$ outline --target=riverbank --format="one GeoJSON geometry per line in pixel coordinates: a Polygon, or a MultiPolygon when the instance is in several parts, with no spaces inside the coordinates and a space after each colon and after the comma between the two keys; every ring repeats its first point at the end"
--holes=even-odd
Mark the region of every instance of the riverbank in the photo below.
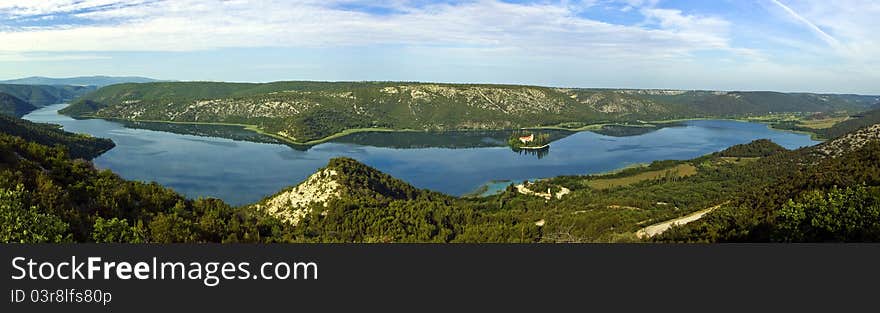
{"type": "MultiPolygon", "coordinates": [[[[450,149],[427,146],[408,148],[363,145],[355,143],[325,144],[316,149],[291,149],[283,144],[264,142],[250,142],[244,139],[234,141],[206,130],[202,138],[193,137],[194,133],[177,133],[169,131],[147,129],[142,131],[122,123],[102,119],[76,120],[56,112],[65,105],[56,105],[30,113],[28,120],[62,125],[65,130],[115,140],[117,147],[95,159],[96,166],[112,170],[127,179],[159,182],[191,197],[217,197],[234,204],[250,203],[285,187],[299,183],[324,165],[332,157],[351,157],[418,187],[457,196],[472,192],[493,179],[497,181],[485,189],[486,194],[504,190],[514,182],[518,184],[525,180],[597,173],[651,162],[655,160],[690,159],[758,138],[780,138],[783,146],[793,148],[814,143],[805,136],[736,123],[695,122],[693,126],[672,128],[653,134],[651,140],[628,137],[610,139],[587,132],[572,133],[565,139],[551,142],[554,153],[542,159],[523,156],[509,150],[500,139],[497,146],[485,146],[463,149],[450,149]],[[178,164],[188,164],[188,170],[182,171],[178,164]],[[690,149],[674,149],[685,145],[690,149]],[[507,182],[496,182],[500,179],[512,180],[507,182]]],[[[376,133],[377,140],[395,142],[406,133],[376,133]]],[[[254,138],[260,137],[275,140],[246,130],[240,124],[224,123],[234,125],[229,132],[252,133],[254,138]]],[[[445,134],[428,134],[423,137],[434,138],[445,134]]],[[[509,134],[501,134],[499,138],[508,138],[509,134]]],[[[460,140],[456,134],[452,139],[460,140]]]]}
{"type": "Polygon", "coordinates": [[[541,146],[526,146],[516,147],[517,149],[530,150],[539,150],[547,148],[551,145],[549,143],[541,146]]]}
{"type": "MultiPolygon", "coordinates": [[[[375,132],[426,132],[429,130],[381,128],[358,128],[348,129],[317,139],[306,141],[301,141],[275,133],[265,131],[256,125],[249,124],[218,122],[178,121],[171,121],[140,119],[128,119],[90,115],[81,115],[73,117],[80,119],[101,119],[113,121],[159,123],[190,125],[206,125],[243,127],[243,129],[276,139],[290,145],[304,147],[313,146],[356,133],[375,132]]],[[[614,126],[640,128],[649,128],[664,124],[671,124],[689,121],[722,120],[766,124],[770,129],[787,132],[810,135],[811,139],[817,141],[825,141],[813,132],[777,128],[773,127],[774,123],[760,119],[750,118],[725,118],[699,117],[664,120],[642,121],[642,124],[627,124],[619,122],[611,122],[588,124],[575,128],[570,128],[559,125],[528,127],[520,129],[539,130],[553,130],[566,131],[574,133],[600,130],[607,126],[614,126]]],[[[539,147],[521,147],[521,149],[532,150],[538,150],[546,148],[550,144],[539,147]]],[[[468,131],[473,129],[455,129],[450,131],[468,131]]],[[[490,129],[496,131],[515,130],[517,129],[490,129]]]]}
{"type": "Polygon", "coordinates": [[[235,123],[215,122],[179,121],[171,121],[140,119],[128,119],[88,115],[81,115],[73,117],[77,119],[101,119],[111,121],[130,122],[159,123],[189,125],[227,126],[242,127],[243,129],[274,138],[288,144],[302,146],[312,146],[327,142],[347,135],[364,132],[420,132],[423,130],[405,129],[375,128],[363,128],[347,129],[337,133],[318,139],[303,142],[275,133],[268,132],[263,130],[256,125],[235,123]]]}
{"type": "Polygon", "coordinates": [[[756,123],[767,125],[771,129],[786,132],[798,134],[810,135],[811,139],[817,141],[826,141],[827,139],[820,137],[817,133],[813,132],[798,130],[779,128],[774,127],[777,123],[763,119],[759,117],[743,118],[714,118],[709,117],[705,118],[694,118],[680,119],[660,121],[649,121],[649,123],[660,123],[683,122],[687,121],[710,120],[723,120],[756,123]]]}

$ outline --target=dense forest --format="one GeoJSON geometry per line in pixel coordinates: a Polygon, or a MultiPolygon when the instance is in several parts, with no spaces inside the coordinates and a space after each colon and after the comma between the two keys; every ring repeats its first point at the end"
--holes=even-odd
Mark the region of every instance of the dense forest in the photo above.
{"type": "Polygon", "coordinates": [[[808,242],[841,241],[880,241],[880,157],[880,142],[873,140],[833,158],[817,159],[805,150],[786,153],[778,157],[755,163],[754,170],[762,170],[770,167],[790,169],[778,172],[778,177],[771,182],[754,186],[715,212],[696,222],[672,229],[657,239],[663,241],[741,242],[783,241],[808,242]]]}
{"type": "MultiPolygon", "coordinates": [[[[208,82],[158,82],[138,84],[121,84],[104,87],[77,100],[61,113],[79,117],[90,116],[131,120],[215,123],[251,125],[266,133],[299,144],[318,141],[347,130],[371,129],[422,130],[490,130],[547,127],[575,129],[590,125],[705,117],[726,118],[764,115],[776,112],[860,112],[873,108],[877,97],[796,93],[602,89],[579,89],[510,85],[413,83],[405,82],[278,82],[261,84],[208,82]]],[[[608,131],[622,130],[611,126],[608,131]]]]}
{"type": "Polygon", "coordinates": [[[68,154],[73,158],[91,159],[113,148],[115,145],[110,139],[97,138],[84,134],[74,134],[61,130],[59,125],[36,123],[6,115],[0,114],[0,133],[13,136],[19,137],[29,142],[43,145],[51,147],[58,146],[63,146],[68,154]]]}
{"type": "Polygon", "coordinates": [[[127,181],[106,170],[98,170],[87,160],[70,158],[67,140],[51,147],[6,134],[0,134],[0,225],[0,241],[7,242],[211,242],[261,241],[262,236],[271,236],[272,227],[262,224],[254,214],[235,209],[218,200],[210,199],[189,200],[172,191],[157,184],[127,181]]]}

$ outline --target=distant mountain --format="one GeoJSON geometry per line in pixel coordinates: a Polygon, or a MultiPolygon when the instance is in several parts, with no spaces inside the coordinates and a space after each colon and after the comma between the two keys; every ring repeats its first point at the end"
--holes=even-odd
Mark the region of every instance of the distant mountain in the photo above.
{"type": "Polygon", "coordinates": [[[36,107],[42,107],[48,105],[66,102],[72,100],[96,89],[95,87],[74,86],[48,85],[3,84],[0,84],[0,92],[8,94],[14,97],[27,102],[36,107]]]}
{"type": "Polygon", "coordinates": [[[53,78],[37,76],[30,77],[0,81],[0,83],[34,85],[61,85],[84,86],[93,86],[102,87],[115,84],[126,83],[138,83],[157,82],[161,80],[143,77],[134,77],[98,76],[90,76],[63,78],[53,78]]]}
{"type": "Polygon", "coordinates": [[[138,84],[122,84],[105,87],[80,99],[61,113],[76,116],[91,116],[138,120],[229,123],[253,125],[267,133],[294,143],[305,144],[318,141],[347,130],[379,128],[427,130],[479,130],[550,126],[577,128],[590,124],[647,121],[703,117],[737,117],[784,112],[860,112],[874,108],[877,97],[863,96],[796,93],[607,89],[581,89],[512,85],[413,83],[409,82],[277,82],[264,84],[209,82],[165,82],[138,84]]]}
{"type": "Polygon", "coordinates": [[[6,93],[0,92],[0,114],[4,114],[13,116],[20,117],[36,109],[36,107],[27,102],[17,98],[11,95],[6,93]]]}

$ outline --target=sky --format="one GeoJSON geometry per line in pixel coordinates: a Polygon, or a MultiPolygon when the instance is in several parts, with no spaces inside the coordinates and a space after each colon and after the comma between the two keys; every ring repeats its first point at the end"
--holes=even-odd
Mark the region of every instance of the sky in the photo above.
{"type": "Polygon", "coordinates": [[[811,1],[801,0],[558,0],[513,1],[491,0],[401,0],[379,1],[347,0],[129,0],[0,0],[0,80],[31,76],[63,77],[92,75],[145,76],[159,79],[262,82],[283,80],[476,82],[570,87],[793,91],[880,94],[880,0],[811,1]]]}

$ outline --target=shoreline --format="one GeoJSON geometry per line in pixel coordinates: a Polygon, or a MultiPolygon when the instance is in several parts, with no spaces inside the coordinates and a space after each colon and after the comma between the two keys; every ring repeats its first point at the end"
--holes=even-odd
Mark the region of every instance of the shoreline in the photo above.
{"type": "Polygon", "coordinates": [[[550,145],[549,143],[541,146],[534,147],[528,146],[530,147],[514,147],[518,149],[529,150],[541,150],[549,147],[550,145]]]}
{"type": "MultiPolygon", "coordinates": [[[[221,122],[175,121],[168,121],[141,119],[127,119],[86,115],[74,116],[79,119],[100,119],[112,121],[156,123],[192,125],[211,125],[240,127],[246,130],[280,140],[287,144],[307,146],[320,144],[337,138],[356,133],[371,132],[429,132],[428,130],[373,128],[361,128],[349,129],[335,133],[323,138],[304,142],[298,142],[283,136],[263,131],[255,125],[235,123],[221,122]]],[[[658,121],[647,121],[641,125],[627,125],[619,123],[606,123],[592,124],[574,129],[565,128],[558,126],[547,126],[535,128],[519,128],[523,129],[555,129],[574,133],[598,129],[606,125],[618,125],[628,127],[651,127],[650,123],[667,123],[698,120],[709,120],[734,121],[765,124],[772,130],[803,134],[811,134],[811,140],[815,134],[807,132],[773,128],[771,123],[741,118],[737,119],[731,118],[691,118],[689,119],[682,119],[658,121]]],[[[458,196],[459,198],[480,197],[486,197],[485,193],[490,185],[501,183],[508,184],[516,180],[494,179],[478,185],[475,189],[458,196]]],[[[593,173],[582,173],[577,175],[599,176],[617,173],[628,169],[647,166],[649,163],[632,163],[606,171],[593,173]]],[[[538,147],[519,147],[524,150],[537,150],[547,148],[549,144],[538,147]]],[[[534,181],[553,178],[554,177],[533,177],[524,181],[534,181]]],[[[451,130],[449,131],[484,131],[486,130],[451,130]]],[[[517,129],[493,129],[493,131],[515,130],[517,129]]]]}
{"type": "Polygon", "coordinates": [[[312,146],[330,141],[331,140],[352,134],[366,132],[422,132],[422,130],[406,129],[376,128],[360,128],[348,129],[317,139],[304,142],[300,142],[285,136],[265,131],[261,129],[256,125],[235,123],[219,122],[176,121],[149,120],[147,119],[129,119],[110,117],[106,117],[90,115],[78,115],[71,118],[84,119],[101,119],[111,121],[133,122],[154,123],[176,124],[183,125],[197,125],[230,126],[241,127],[246,130],[254,132],[258,134],[268,136],[282,141],[287,144],[302,146],[312,146]]]}
{"type": "MultiPolygon", "coordinates": [[[[380,128],[356,128],[348,129],[317,139],[301,142],[279,134],[265,131],[261,129],[256,125],[248,124],[220,122],[174,121],[153,120],[145,119],[130,119],[89,115],[78,115],[71,118],[100,119],[115,121],[196,125],[237,126],[264,136],[268,136],[281,141],[287,144],[299,146],[312,146],[327,142],[338,138],[353,134],[367,132],[427,132],[430,130],[380,128]]],[[[586,125],[576,128],[568,128],[557,125],[525,127],[519,129],[544,130],[557,130],[575,133],[586,131],[598,130],[605,126],[614,125],[626,127],[654,127],[658,124],[664,124],[689,121],[709,120],[737,121],[763,124],[774,130],[800,134],[810,135],[811,140],[823,142],[827,139],[818,138],[818,134],[811,132],[796,130],[774,128],[772,123],[744,118],[726,118],[696,117],[691,118],[645,121],[640,125],[628,125],[618,122],[606,122],[586,125]]],[[[520,149],[533,150],[545,149],[547,145],[540,147],[520,147],[520,149]]],[[[455,129],[447,131],[477,131],[472,129],[455,129]]],[[[517,130],[517,129],[485,129],[494,131],[517,130]]]]}

